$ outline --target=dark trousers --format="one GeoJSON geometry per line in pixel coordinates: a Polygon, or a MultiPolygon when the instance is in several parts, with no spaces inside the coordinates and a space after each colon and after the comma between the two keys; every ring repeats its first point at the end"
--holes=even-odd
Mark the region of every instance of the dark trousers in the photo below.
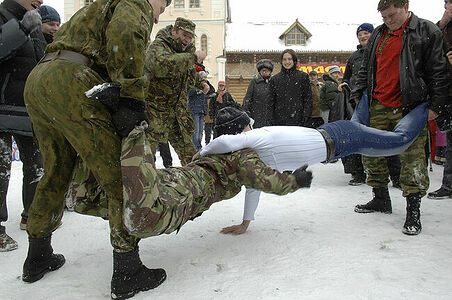
{"type": "Polygon", "coordinates": [[[162,158],[164,167],[167,168],[171,167],[172,165],[172,158],[169,146],[169,143],[158,143],[158,147],[159,149],[160,155],[162,158]]]}
{"type": "Polygon", "coordinates": [[[205,123],[204,129],[205,137],[205,141],[206,145],[211,141],[213,130],[213,123],[205,123]]]}
{"type": "MultiPolygon", "coordinates": [[[[5,133],[0,133],[0,223],[8,220],[8,216],[6,200],[9,182],[12,157],[12,136],[15,140],[20,154],[20,158],[23,164],[23,174],[22,197],[23,207],[22,218],[28,218],[28,210],[33,200],[37,184],[43,173],[42,162],[42,157],[36,144],[33,137],[30,137],[17,134],[5,133]]],[[[0,233],[5,233],[5,228],[0,224],[0,233]]]]}
{"type": "MultiPolygon", "coordinates": [[[[362,162],[362,156],[359,154],[352,154],[341,159],[344,167],[344,173],[350,174],[354,177],[362,178],[366,179],[366,176],[362,162]]],[[[387,164],[391,181],[395,181],[398,182],[400,177],[401,167],[400,157],[397,155],[386,157],[387,164]]]]}
{"type": "Polygon", "coordinates": [[[447,132],[446,138],[447,137],[446,158],[446,162],[444,166],[442,184],[442,188],[444,188],[448,190],[452,190],[452,132],[447,132]]]}

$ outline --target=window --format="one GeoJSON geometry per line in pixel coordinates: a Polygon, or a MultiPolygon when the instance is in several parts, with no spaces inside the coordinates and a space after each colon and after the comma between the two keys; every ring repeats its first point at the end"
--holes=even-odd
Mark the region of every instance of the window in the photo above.
{"type": "Polygon", "coordinates": [[[184,8],[185,6],[185,0],[175,0],[174,3],[174,7],[177,8],[184,8]]]}
{"type": "Polygon", "coordinates": [[[304,45],[306,42],[306,37],[304,32],[302,32],[298,26],[296,26],[293,28],[287,33],[286,38],[286,45],[304,45]]]}
{"type": "Polygon", "coordinates": [[[190,8],[199,8],[200,6],[200,1],[198,0],[190,0],[190,8]]]}
{"type": "Polygon", "coordinates": [[[86,6],[94,2],[94,0],[84,0],[84,2],[85,6],[86,6]]]}
{"type": "Polygon", "coordinates": [[[204,33],[201,37],[200,44],[202,52],[203,51],[207,53],[207,45],[208,45],[207,41],[207,37],[204,33]]]}

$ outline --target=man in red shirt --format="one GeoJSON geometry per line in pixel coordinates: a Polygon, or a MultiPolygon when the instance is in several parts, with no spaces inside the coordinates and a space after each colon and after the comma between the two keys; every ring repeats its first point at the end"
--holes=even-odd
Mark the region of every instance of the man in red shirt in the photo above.
{"type": "MultiPolygon", "coordinates": [[[[429,119],[434,119],[443,112],[447,99],[447,89],[448,85],[446,60],[443,52],[441,31],[431,22],[418,17],[408,10],[409,5],[408,0],[379,0],[378,10],[381,14],[384,24],[376,28],[369,40],[364,55],[363,65],[360,70],[355,88],[352,93],[353,98],[360,99],[362,94],[367,92],[370,103],[370,127],[386,130],[392,130],[402,117],[422,102],[429,102],[429,119]]],[[[421,232],[420,211],[421,198],[425,195],[429,185],[426,160],[425,145],[427,137],[427,128],[424,129],[415,142],[404,152],[400,156],[402,165],[400,181],[404,196],[407,200],[407,211],[405,223],[402,232],[409,235],[416,235],[421,232]]],[[[356,205],[355,211],[359,213],[381,212],[386,213],[393,213],[388,189],[389,173],[384,157],[369,157],[363,156],[363,162],[367,175],[367,184],[371,186],[373,191],[373,199],[368,203],[361,205],[356,205]]]]}

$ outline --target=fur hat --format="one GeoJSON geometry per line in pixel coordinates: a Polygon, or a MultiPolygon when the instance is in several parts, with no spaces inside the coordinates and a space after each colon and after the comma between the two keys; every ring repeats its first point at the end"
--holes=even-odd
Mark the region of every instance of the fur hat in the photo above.
{"type": "Polygon", "coordinates": [[[330,67],[328,71],[328,74],[332,74],[336,72],[340,72],[339,73],[341,72],[340,68],[336,65],[334,65],[330,67]]]}
{"type": "Polygon", "coordinates": [[[39,14],[40,14],[42,19],[42,23],[51,22],[56,22],[61,23],[60,15],[58,13],[53,7],[46,5],[41,5],[38,9],[39,14]]]}
{"type": "Polygon", "coordinates": [[[245,112],[233,107],[226,107],[219,110],[217,113],[215,120],[215,124],[214,128],[216,132],[216,137],[226,134],[236,134],[241,133],[246,126],[250,124],[251,120],[249,116],[245,112]]]}
{"type": "Polygon", "coordinates": [[[273,61],[272,61],[269,59],[261,59],[263,60],[259,60],[256,65],[258,72],[260,72],[262,68],[266,68],[270,70],[271,71],[273,71],[274,65],[273,61]]]}
{"type": "Polygon", "coordinates": [[[356,34],[359,35],[357,34],[361,31],[368,31],[366,32],[372,33],[374,30],[374,26],[372,24],[368,23],[364,23],[360,25],[357,29],[356,34]]]}

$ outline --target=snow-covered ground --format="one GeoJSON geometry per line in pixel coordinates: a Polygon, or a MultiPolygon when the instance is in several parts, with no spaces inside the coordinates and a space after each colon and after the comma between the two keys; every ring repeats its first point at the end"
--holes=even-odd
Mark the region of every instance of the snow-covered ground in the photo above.
{"type": "MultiPolygon", "coordinates": [[[[244,191],[233,199],[216,204],[199,218],[186,224],[179,233],[141,240],[140,245],[141,258],[148,267],[164,267],[169,278],[155,290],[140,293],[132,299],[372,299],[452,299],[452,200],[436,201],[424,198],[421,209],[423,230],[419,236],[407,236],[400,233],[405,217],[405,201],[398,189],[390,188],[394,214],[358,214],[353,212],[354,205],[370,200],[370,189],[365,186],[352,187],[347,185],[350,175],[344,175],[341,162],[334,164],[313,166],[314,178],[312,187],[283,197],[263,193],[256,217],[246,234],[237,237],[218,233],[222,227],[241,222],[244,191]]],[[[52,243],[56,252],[65,254],[67,262],[60,270],[47,274],[41,281],[26,285],[20,278],[22,265],[27,252],[27,234],[19,229],[21,206],[21,163],[14,162],[8,200],[10,218],[6,224],[8,233],[18,241],[20,247],[14,251],[0,254],[0,299],[109,299],[112,268],[112,250],[110,246],[107,222],[97,218],[80,215],[73,212],[65,213],[62,226],[54,233],[52,243]]],[[[431,191],[439,187],[443,168],[435,165],[431,177],[431,191]]],[[[158,157],[157,165],[162,167],[162,160],[158,157]]]]}

